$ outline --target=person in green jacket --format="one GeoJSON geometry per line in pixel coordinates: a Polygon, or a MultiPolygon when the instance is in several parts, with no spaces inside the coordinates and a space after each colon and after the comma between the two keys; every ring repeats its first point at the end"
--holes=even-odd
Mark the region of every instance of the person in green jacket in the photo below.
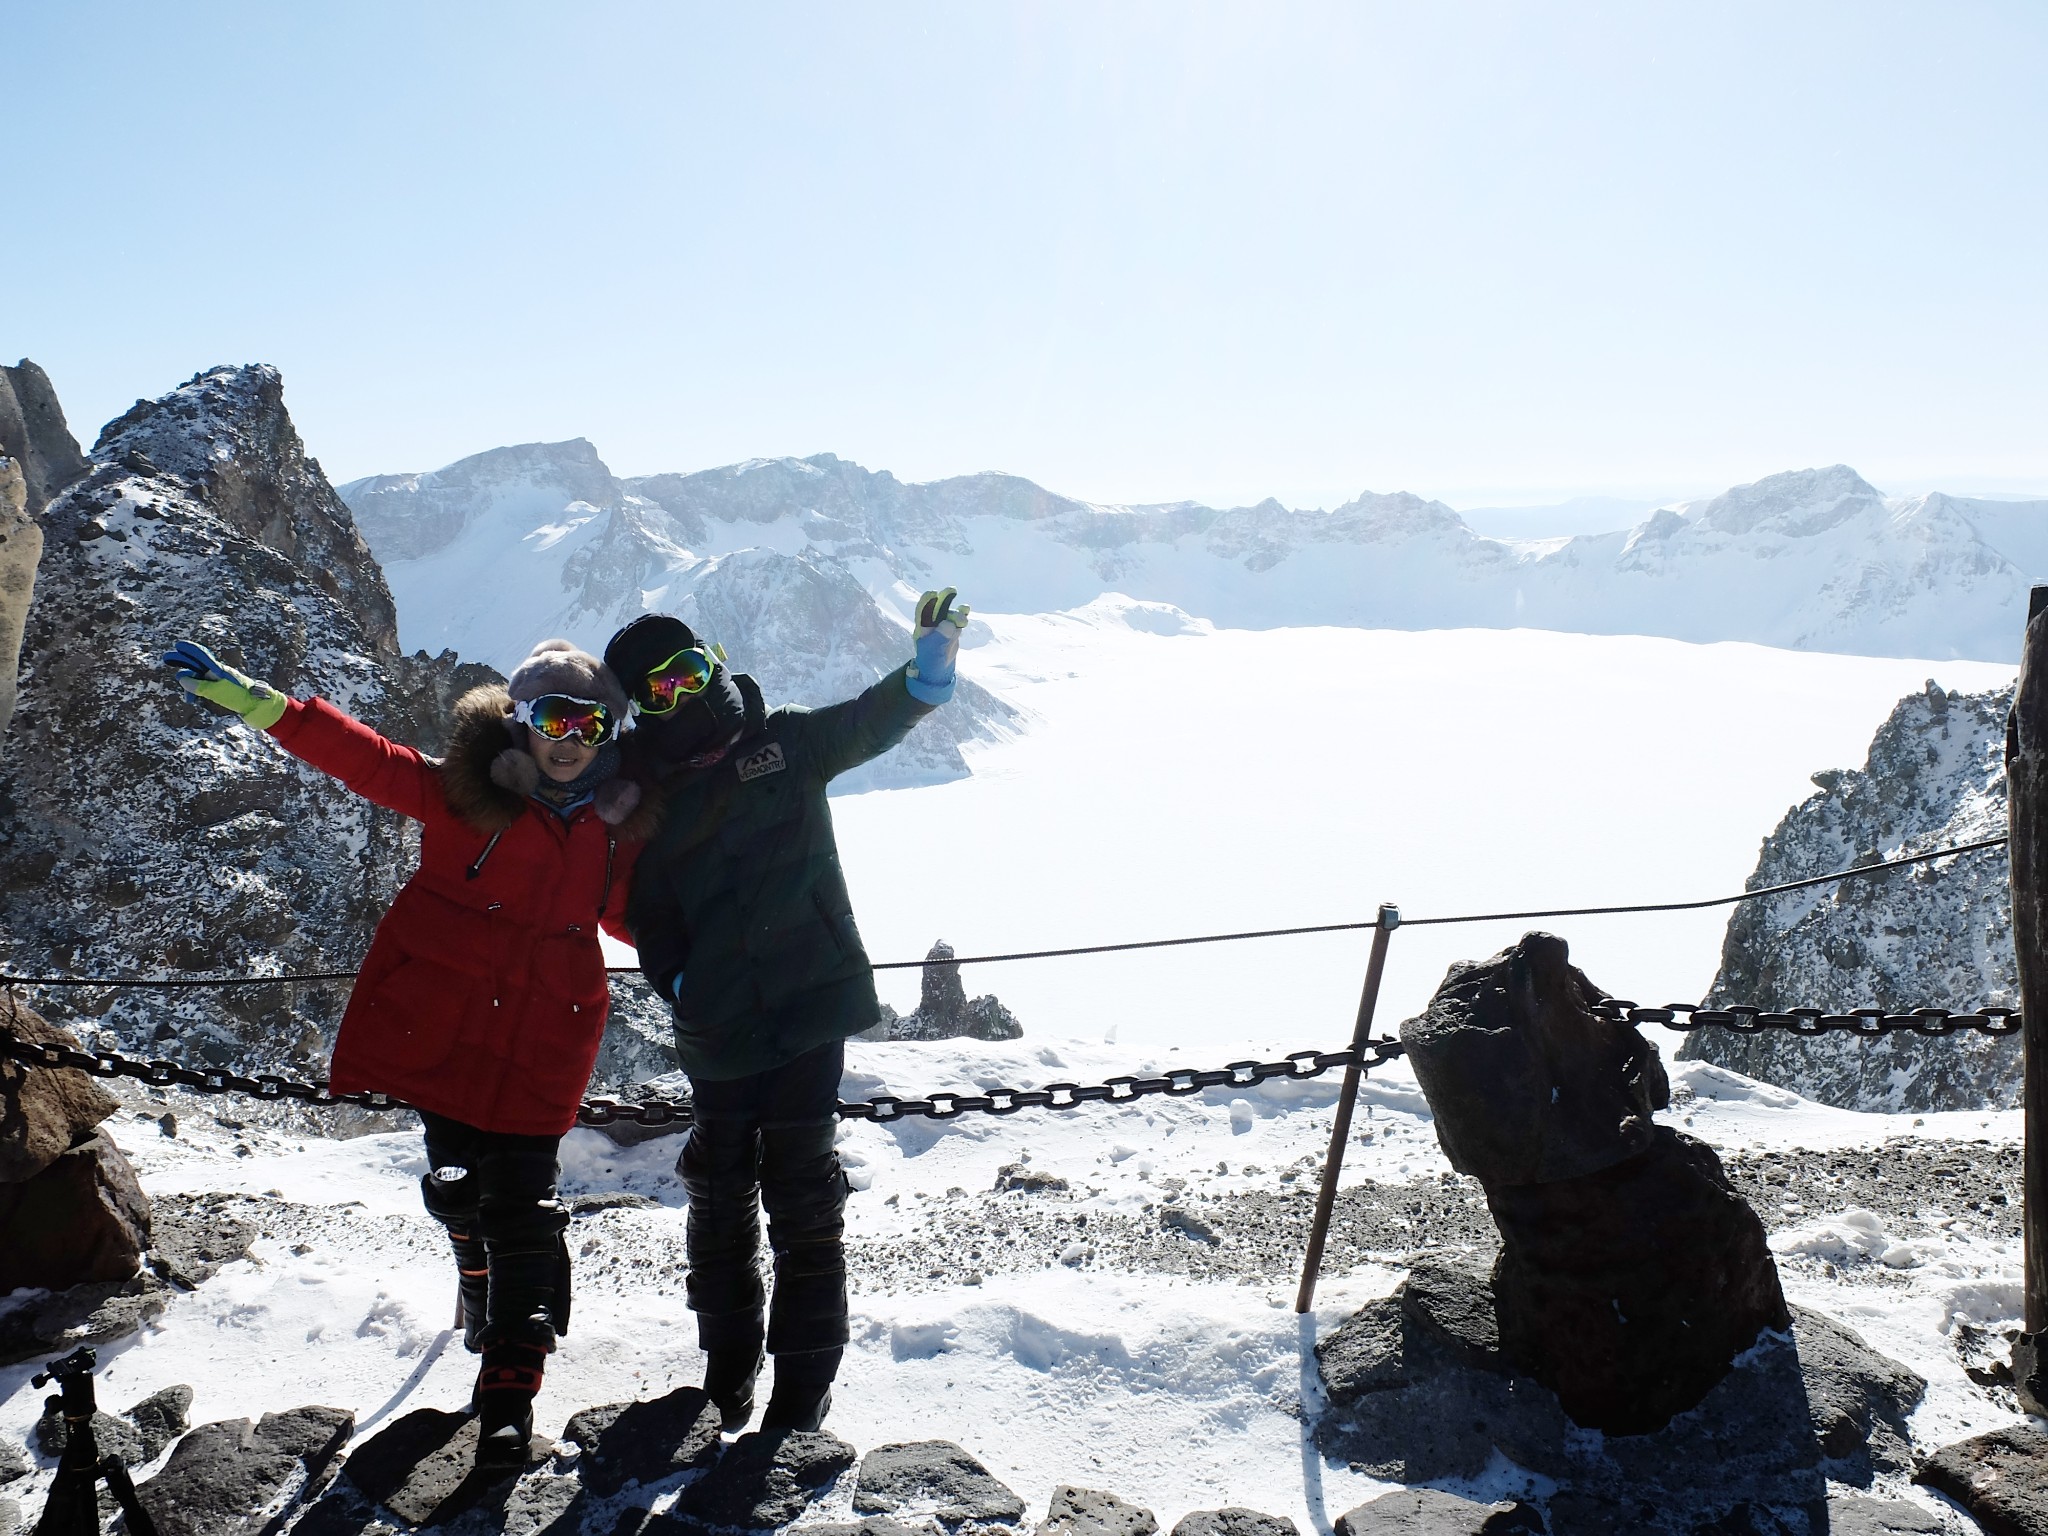
{"type": "Polygon", "coordinates": [[[898,744],[922,717],[952,696],[960,633],[970,617],[949,588],[920,600],[912,660],[850,700],[824,708],[764,707],[759,687],[673,615],[643,615],[617,632],[604,658],[632,695],[637,727],[627,739],[630,770],[658,795],[662,825],[637,862],[626,913],[645,977],[674,1006],[677,1053],[692,1083],[693,1123],[678,1165],[689,1196],[687,1297],[707,1359],[705,1387],[729,1430],[747,1423],[766,1354],[776,1363],[763,1429],[816,1429],[825,1416],[848,1335],[842,1218],[848,1188],[834,1146],[845,1039],[873,1025],[880,1006],[841,870],[827,798],[829,781],[898,744]],[[773,1304],[767,1306],[758,1265],[762,1205],[774,1262],[773,1304]]]}

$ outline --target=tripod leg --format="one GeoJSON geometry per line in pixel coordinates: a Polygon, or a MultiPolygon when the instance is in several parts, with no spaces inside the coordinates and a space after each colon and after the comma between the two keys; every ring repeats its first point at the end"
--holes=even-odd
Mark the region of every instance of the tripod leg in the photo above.
{"type": "MultiPolygon", "coordinates": [[[[117,1503],[126,1517],[128,1536],[160,1536],[152,1518],[139,1500],[130,1473],[118,1456],[109,1454],[100,1461],[98,1471],[105,1479],[117,1503]]],[[[98,1513],[95,1507],[95,1524],[98,1513]]]]}

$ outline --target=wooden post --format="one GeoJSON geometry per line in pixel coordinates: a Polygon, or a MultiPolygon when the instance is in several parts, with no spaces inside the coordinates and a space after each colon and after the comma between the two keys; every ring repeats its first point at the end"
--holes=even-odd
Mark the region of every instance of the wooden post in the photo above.
{"type": "MultiPolygon", "coordinates": [[[[1312,1304],[1349,1133],[1356,1096],[1363,1074],[1362,1061],[1347,1068],[1343,1081],[1316,1209],[1313,1217],[1295,1311],[1306,1314],[1312,1304]]],[[[1398,907],[1384,903],[1379,910],[1351,1044],[1353,1053],[1362,1053],[1368,1044],[1390,936],[1400,922],[1398,907]]]]}
{"type": "Polygon", "coordinates": [[[2007,725],[2006,758],[2009,816],[2008,848],[2015,948],[2023,1016],[2024,1126],[2023,1176],[2024,1330],[2012,1353],[2020,1406],[2032,1413],[2048,1412],[2048,1374],[2041,1359],[2043,1335],[2048,1333],[2048,584],[2032,587],[2015,700],[2007,725]]]}

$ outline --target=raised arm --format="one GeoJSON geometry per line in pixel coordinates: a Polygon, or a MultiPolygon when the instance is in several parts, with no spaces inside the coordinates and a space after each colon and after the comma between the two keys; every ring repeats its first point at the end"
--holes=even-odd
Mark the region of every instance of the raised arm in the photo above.
{"type": "Polygon", "coordinates": [[[919,602],[914,636],[915,658],[910,664],[889,674],[854,699],[803,714],[796,726],[808,737],[818,770],[827,780],[874,758],[900,742],[923,716],[950,700],[954,689],[959,636],[969,621],[969,607],[954,604],[955,590],[925,592],[919,602]]]}
{"type": "Polygon", "coordinates": [[[267,732],[296,757],[334,776],[367,799],[419,821],[441,800],[436,772],[416,750],[393,743],[324,700],[295,701],[268,684],[221,662],[208,648],[190,640],[178,640],[161,660],[176,671],[176,681],[187,693],[206,700],[240,717],[245,724],[267,732]]]}

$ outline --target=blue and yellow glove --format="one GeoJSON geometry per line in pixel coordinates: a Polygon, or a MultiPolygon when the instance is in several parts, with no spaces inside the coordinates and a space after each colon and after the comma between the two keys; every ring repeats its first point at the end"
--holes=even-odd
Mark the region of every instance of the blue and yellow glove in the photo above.
{"type": "Polygon", "coordinates": [[[915,657],[908,674],[907,687],[913,697],[931,706],[949,702],[954,688],[960,636],[969,622],[971,609],[965,604],[955,605],[956,590],[951,588],[923,593],[916,610],[915,657]]]}
{"type": "Polygon", "coordinates": [[[178,669],[177,681],[186,692],[209,701],[239,716],[246,724],[266,731],[284,717],[289,701],[285,694],[220,662],[207,648],[191,640],[180,640],[161,658],[164,664],[178,669]]]}

